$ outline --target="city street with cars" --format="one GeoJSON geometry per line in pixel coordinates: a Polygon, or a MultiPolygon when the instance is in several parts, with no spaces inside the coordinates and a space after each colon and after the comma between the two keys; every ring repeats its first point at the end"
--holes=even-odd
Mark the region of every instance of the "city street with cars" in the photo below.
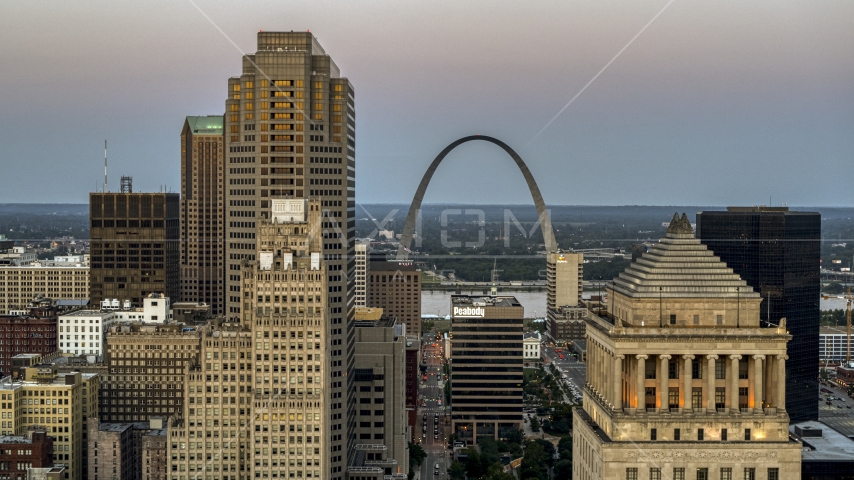
{"type": "Polygon", "coordinates": [[[447,479],[447,472],[450,462],[447,453],[447,438],[450,433],[449,419],[444,397],[444,384],[446,380],[443,369],[445,363],[444,350],[444,344],[433,334],[422,335],[422,360],[421,381],[419,389],[419,407],[418,416],[420,423],[416,430],[418,439],[427,456],[421,467],[421,479],[433,478],[439,480],[447,479]]]}

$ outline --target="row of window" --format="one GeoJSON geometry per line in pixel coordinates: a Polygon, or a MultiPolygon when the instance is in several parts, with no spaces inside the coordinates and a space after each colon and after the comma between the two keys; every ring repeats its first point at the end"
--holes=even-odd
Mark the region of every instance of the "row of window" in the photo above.
{"type": "MultiPolygon", "coordinates": [[[[709,472],[709,468],[703,467],[698,467],[694,478],[697,480],[710,480],[709,472]]],[[[756,473],[757,469],[753,467],[748,467],[743,469],[743,480],[757,480],[756,473]]],[[[682,467],[673,468],[672,480],[686,480],[686,469],[682,467]]],[[[733,468],[729,467],[722,467],[720,470],[720,480],[733,480],[733,468]]],[[[639,480],[638,473],[639,469],[634,467],[630,467],[626,469],[626,480],[639,480]]],[[[662,480],[662,475],[661,468],[653,467],[649,471],[649,480],[662,480]]],[[[775,467],[771,467],[767,469],[767,480],[779,480],[779,468],[775,467]]]]}

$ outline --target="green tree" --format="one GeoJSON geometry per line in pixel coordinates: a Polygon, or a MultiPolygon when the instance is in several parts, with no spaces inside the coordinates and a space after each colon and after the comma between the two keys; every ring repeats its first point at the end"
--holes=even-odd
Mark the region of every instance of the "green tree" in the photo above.
{"type": "Polygon", "coordinates": [[[547,440],[543,439],[534,439],[533,443],[539,444],[542,448],[542,451],[545,458],[545,462],[551,467],[554,463],[555,447],[553,443],[547,440]]]}
{"type": "Polygon", "coordinates": [[[534,415],[531,419],[530,424],[532,432],[539,432],[541,427],[541,424],[538,417],[534,415]]]}
{"type": "Polygon", "coordinates": [[[514,476],[510,474],[505,472],[502,463],[494,463],[489,466],[487,473],[480,480],[517,480],[514,476]]]}
{"type": "Polygon", "coordinates": [[[561,460],[572,460],[572,448],[573,448],[571,436],[566,436],[561,438],[558,444],[558,452],[560,456],[561,460]]]}
{"type": "Polygon", "coordinates": [[[516,428],[508,432],[506,438],[505,438],[508,443],[513,443],[521,445],[524,440],[524,432],[520,429],[516,428]]]}
{"type": "Polygon", "coordinates": [[[459,461],[454,461],[450,466],[448,472],[450,480],[464,480],[466,473],[466,467],[459,461]]]}
{"type": "Polygon", "coordinates": [[[555,464],[553,474],[554,472],[554,480],[570,480],[572,477],[572,461],[562,459],[555,464]]]}
{"type": "Polygon", "coordinates": [[[540,480],[548,480],[548,462],[542,445],[537,442],[529,442],[525,448],[525,453],[522,460],[520,468],[521,473],[520,478],[527,480],[537,479],[540,480]]]}
{"type": "Polygon", "coordinates": [[[427,455],[423,448],[419,444],[409,442],[409,454],[410,462],[417,466],[421,466],[427,455]]]}

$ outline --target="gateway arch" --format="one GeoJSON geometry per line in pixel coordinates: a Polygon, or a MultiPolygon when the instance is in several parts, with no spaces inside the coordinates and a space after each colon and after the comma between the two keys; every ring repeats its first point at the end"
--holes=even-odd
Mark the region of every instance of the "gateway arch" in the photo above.
{"type": "Polygon", "coordinates": [[[520,156],[505,143],[493,137],[478,135],[474,135],[461,138],[447,146],[434,160],[425,173],[420,183],[410,206],[399,244],[397,255],[398,261],[407,259],[415,227],[417,213],[420,209],[425,192],[434,173],[442,161],[453,149],[462,144],[472,141],[484,141],[492,143],[502,148],[515,162],[519,168],[526,182],[534,201],[543,234],[546,251],[556,251],[556,243],[549,215],[537,184],[528,168],[520,156]]]}

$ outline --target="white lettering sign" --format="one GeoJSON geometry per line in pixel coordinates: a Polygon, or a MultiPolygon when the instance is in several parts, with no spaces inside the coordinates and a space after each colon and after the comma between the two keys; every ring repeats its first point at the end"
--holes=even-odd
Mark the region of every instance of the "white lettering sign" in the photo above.
{"type": "Polygon", "coordinates": [[[453,307],[453,317],[479,317],[481,318],[485,316],[485,309],[480,307],[453,307]]]}

